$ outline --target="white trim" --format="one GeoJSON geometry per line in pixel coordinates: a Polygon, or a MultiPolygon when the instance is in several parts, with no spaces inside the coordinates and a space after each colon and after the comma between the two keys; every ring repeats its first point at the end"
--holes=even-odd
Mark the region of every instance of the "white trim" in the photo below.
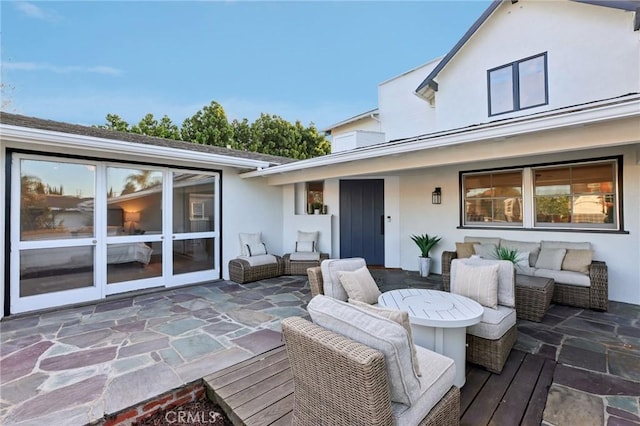
{"type": "Polygon", "coordinates": [[[70,148],[81,148],[100,152],[100,156],[104,158],[108,154],[122,154],[131,155],[132,153],[149,156],[156,158],[162,158],[186,160],[199,164],[204,164],[210,167],[213,164],[235,167],[260,169],[269,167],[269,163],[265,161],[241,158],[197,151],[169,147],[88,136],[4,124],[0,124],[0,137],[16,142],[33,143],[70,148]]]}
{"type": "Polygon", "coordinates": [[[632,95],[627,99],[623,98],[603,101],[584,106],[576,106],[565,112],[553,111],[546,112],[534,117],[529,116],[507,119],[499,124],[493,122],[472,127],[448,131],[437,134],[420,136],[395,142],[390,142],[372,147],[362,148],[271,167],[267,169],[244,173],[239,176],[245,178],[259,177],[302,170],[314,167],[331,166],[343,163],[360,160],[451,146],[482,140],[513,137],[518,135],[582,125],[586,125],[606,121],[640,116],[640,95],[632,95]]]}

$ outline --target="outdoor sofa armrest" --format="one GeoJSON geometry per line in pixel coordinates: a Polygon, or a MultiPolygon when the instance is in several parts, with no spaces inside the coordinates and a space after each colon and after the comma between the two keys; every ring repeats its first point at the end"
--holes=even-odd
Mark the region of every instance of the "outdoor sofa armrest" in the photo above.
{"type": "Polygon", "coordinates": [[[457,258],[457,254],[456,251],[444,251],[442,254],[442,272],[443,290],[449,292],[450,290],[450,277],[451,263],[453,259],[457,258]]]}
{"type": "Polygon", "coordinates": [[[589,294],[590,300],[590,308],[598,310],[607,311],[608,307],[608,269],[606,263],[602,261],[597,261],[593,260],[589,268],[590,286],[590,290],[589,294]]]}
{"type": "Polygon", "coordinates": [[[317,267],[313,267],[307,268],[307,272],[311,293],[312,298],[317,295],[324,295],[322,272],[321,274],[321,267],[317,267]]]}

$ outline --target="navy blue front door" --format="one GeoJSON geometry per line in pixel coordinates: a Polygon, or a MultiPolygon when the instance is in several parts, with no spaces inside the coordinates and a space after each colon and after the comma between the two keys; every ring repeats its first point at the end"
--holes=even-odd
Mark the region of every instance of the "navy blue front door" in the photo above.
{"type": "Polygon", "coordinates": [[[355,257],[363,257],[369,265],[377,265],[384,266],[384,179],[366,179],[362,180],[340,180],[340,258],[355,257]]]}

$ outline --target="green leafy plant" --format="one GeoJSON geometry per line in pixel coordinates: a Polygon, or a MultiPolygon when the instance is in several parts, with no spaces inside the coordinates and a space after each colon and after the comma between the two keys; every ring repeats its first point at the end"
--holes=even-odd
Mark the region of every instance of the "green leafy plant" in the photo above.
{"type": "Polygon", "coordinates": [[[430,250],[441,240],[441,237],[436,236],[430,237],[427,233],[422,235],[412,235],[411,238],[416,244],[419,248],[421,252],[421,257],[426,257],[428,259],[430,250]]]}
{"type": "Polygon", "coordinates": [[[512,249],[505,247],[496,247],[494,255],[498,260],[506,260],[511,262],[515,265],[518,263],[520,254],[517,249],[512,249]]]}

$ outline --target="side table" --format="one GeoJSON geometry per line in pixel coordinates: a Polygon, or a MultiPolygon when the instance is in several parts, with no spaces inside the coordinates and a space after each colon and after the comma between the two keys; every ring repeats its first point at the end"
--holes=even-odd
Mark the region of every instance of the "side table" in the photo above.
{"type": "Polygon", "coordinates": [[[524,319],[537,322],[541,322],[549,307],[551,302],[554,290],[554,279],[550,278],[529,276],[517,274],[515,280],[515,301],[517,318],[524,319]]]}

